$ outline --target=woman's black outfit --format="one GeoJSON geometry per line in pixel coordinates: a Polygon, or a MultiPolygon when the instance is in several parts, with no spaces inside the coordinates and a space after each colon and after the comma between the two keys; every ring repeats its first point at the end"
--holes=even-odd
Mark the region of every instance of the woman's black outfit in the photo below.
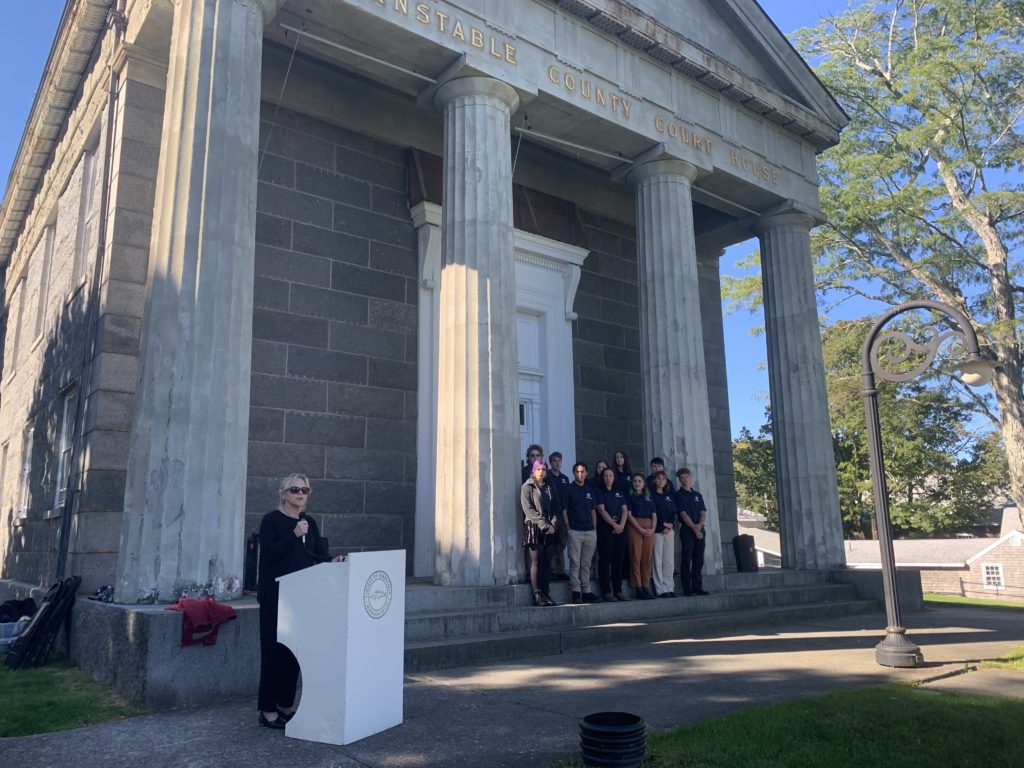
{"type": "MultiPolygon", "coordinates": [[[[611,594],[617,597],[622,594],[622,582],[623,563],[626,550],[626,532],[616,533],[599,512],[597,519],[598,576],[602,594],[606,596],[611,594]]],[[[597,504],[604,505],[606,511],[616,524],[620,523],[622,518],[622,508],[627,502],[621,491],[614,487],[610,490],[602,488],[598,493],[597,504]]]]}
{"type": "MultiPolygon", "coordinates": [[[[554,490],[548,482],[538,484],[532,476],[521,486],[520,503],[524,517],[523,524],[523,539],[524,549],[536,551],[536,577],[534,587],[535,593],[548,594],[550,575],[549,566],[550,554],[558,538],[556,532],[548,533],[544,529],[553,524],[557,526],[556,518],[560,513],[554,490]]],[[[529,567],[535,567],[532,561],[529,567]]]]}
{"type": "Polygon", "coordinates": [[[279,587],[277,578],[330,559],[326,551],[326,540],[320,537],[317,525],[311,517],[303,515],[309,526],[304,540],[293,533],[298,520],[274,509],[263,517],[260,528],[259,572],[257,598],[260,605],[260,640],[261,660],[258,708],[261,712],[274,712],[277,708],[290,709],[294,704],[299,668],[297,660],[287,647],[277,642],[277,630],[279,587]]]}

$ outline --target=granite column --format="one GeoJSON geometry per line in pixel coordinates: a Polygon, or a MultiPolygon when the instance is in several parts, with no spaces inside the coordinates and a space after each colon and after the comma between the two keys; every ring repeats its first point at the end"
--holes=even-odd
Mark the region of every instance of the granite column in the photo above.
{"type": "Polygon", "coordinates": [[[803,569],[825,569],[844,565],[842,529],[812,266],[809,234],[815,219],[803,212],[791,211],[766,216],[753,227],[760,239],[764,304],[782,557],[783,567],[803,569]]]}
{"type": "Polygon", "coordinates": [[[519,568],[517,493],[518,489],[517,356],[510,119],[519,102],[514,88],[487,77],[461,77],[441,85],[434,98],[444,113],[444,157],[442,255],[439,292],[438,388],[435,507],[435,582],[450,585],[484,585],[513,583],[519,568]]]}
{"type": "Polygon", "coordinates": [[[664,158],[640,164],[628,173],[627,180],[636,186],[643,405],[647,456],[663,455],[670,471],[685,466],[693,471],[694,487],[703,494],[707,508],[706,525],[706,569],[709,574],[721,573],[723,566],[719,525],[717,491],[705,361],[698,271],[692,209],[691,185],[699,170],[683,160],[664,158]]]}
{"type": "Polygon", "coordinates": [[[179,0],[174,8],[141,346],[140,377],[136,390],[122,532],[116,582],[116,600],[126,603],[170,601],[183,594],[230,598],[241,595],[249,401],[260,85],[264,23],[276,13],[281,0],[179,0]]]}

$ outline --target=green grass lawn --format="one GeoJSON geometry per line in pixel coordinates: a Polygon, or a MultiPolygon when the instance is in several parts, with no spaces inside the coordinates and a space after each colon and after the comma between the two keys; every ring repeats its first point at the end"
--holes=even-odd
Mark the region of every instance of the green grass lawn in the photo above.
{"type": "MultiPolygon", "coordinates": [[[[1018,768],[1024,758],[1024,701],[968,696],[894,684],[865,689],[842,691],[822,697],[739,711],[721,718],[649,735],[651,768],[853,768],[883,766],[906,768],[1018,768]]],[[[559,763],[564,767],[580,763],[559,763]]]]}
{"type": "Polygon", "coordinates": [[[107,688],[95,682],[69,660],[60,656],[54,656],[45,667],[11,670],[1,665],[4,655],[0,654],[0,737],[20,736],[66,729],[141,714],[142,710],[128,705],[117,697],[107,688]]]}
{"type": "Polygon", "coordinates": [[[998,668],[1009,669],[1024,672],[1024,645],[1015,649],[1005,656],[998,659],[991,660],[983,663],[982,666],[988,668],[998,668]]]}
{"type": "Polygon", "coordinates": [[[925,604],[933,603],[953,605],[978,606],[993,607],[1010,610],[1024,610],[1024,602],[1013,602],[1001,600],[978,598],[965,597],[954,595],[931,593],[924,593],[924,600],[925,604]]]}

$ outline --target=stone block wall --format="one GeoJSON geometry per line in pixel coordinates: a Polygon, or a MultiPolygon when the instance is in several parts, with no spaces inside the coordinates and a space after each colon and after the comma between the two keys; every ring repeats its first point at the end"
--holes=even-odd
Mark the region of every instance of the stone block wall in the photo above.
{"type": "Polygon", "coordinates": [[[407,203],[405,155],[399,147],[264,103],[261,130],[261,162],[258,193],[246,533],[257,532],[261,516],[276,506],[279,478],[293,471],[308,473],[313,490],[308,507],[335,550],[406,548],[412,554],[416,464],[417,242],[407,203]]]}
{"type": "Polygon", "coordinates": [[[616,450],[626,450],[634,469],[646,471],[648,457],[643,456],[642,390],[640,376],[639,301],[635,230],[633,226],[581,210],[586,246],[591,252],[584,263],[574,306],[578,319],[574,322],[573,341],[576,423],[576,455],[593,469],[597,460],[602,458],[611,463],[616,450]]]}
{"type": "MultiPolygon", "coordinates": [[[[89,339],[88,316],[91,302],[99,301],[94,278],[100,218],[99,213],[106,128],[102,115],[103,91],[72,107],[70,124],[41,183],[21,237],[7,264],[2,384],[0,398],[0,572],[4,577],[45,586],[56,577],[61,521],[68,505],[58,498],[58,468],[63,417],[63,400],[74,388],[80,388],[89,339]],[[27,467],[28,491],[24,499],[21,492],[23,473],[27,467]],[[32,434],[30,455],[24,455],[26,431],[32,434]]],[[[85,445],[85,450],[101,451],[101,447],[85,445]]]]}

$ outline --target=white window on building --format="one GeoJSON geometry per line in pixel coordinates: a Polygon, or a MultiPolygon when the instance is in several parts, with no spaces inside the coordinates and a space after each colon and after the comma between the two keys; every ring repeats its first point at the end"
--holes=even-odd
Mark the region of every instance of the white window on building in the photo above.
{"type": "Polygon", "coordinates": [[[23,277],[18,280],[11,298],[11,305],[7,321],[14,324],[8,327],[13,331],[9,337],[10,347],[8,351],[5,372],[8,376],[13,375],[17,370],[20,357],[22,334],[22,326],[25,283],[25,278],[23,277]]]}
{"type": "Polygon", "coordinates": [[[46,311],[49,299],[49,289],[52,276],[52,269],[55,229],[55,224],[49,224],[44,231],[44,248],[38,304],[35,321],[35,336],[39,337],[43,332],[45,323],[46,311]]]}
{"type": "Polygon", "coordinates": [[[15,520],[21,520],[27,518],[30,499],[30,488],[32,468],[32,456],[34,445],[34,434],[32,426],[28,425],[23,432],[22,455],[22,463],[17,506],[15,513],[15,520]]]}
{"type": "Polygon", "coordinates": [[[81,161],[82,167],[82,181],[74,256],[73,269],[73,288],[77,285],[84,275],[88,262],[88,250],[91,244],[89,234],[94,212],[95,160],[96,154],[94,150],[88,150],[83,153],[81,161]]]}
{"type": "Polygon", "coordinates": [[[5,442],[0,449],[0,514],[3,514],[5,505],[6,495],[6,487],[9,443],[5,442]]]}
{"type": "Polygon", "coordinates": [[[67,481],[70,472],[74,434],[77,388],[72,386],[62,394],[62,411],[57,474],[56,479],[56,492],[54,506],[55,512],[63,507],[66,500],[67,481]]]}
{"type": "Polygon", "coordinates": [[[983,566],[983,579],[985,589],[1001,589],[1005,588],[1005,584],[1003,574],[1003,569],[1001,564],[987,564],[983,566]]]}

